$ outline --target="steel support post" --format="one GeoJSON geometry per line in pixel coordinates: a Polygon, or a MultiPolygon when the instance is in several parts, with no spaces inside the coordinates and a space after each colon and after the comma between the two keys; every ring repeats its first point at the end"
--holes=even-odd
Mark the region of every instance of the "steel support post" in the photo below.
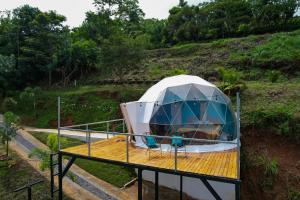
{"type": "Polygon", "coordinates": [[[182,192],[183,188],[183,177],[184,176],[180,175],[180,200],[184,199],[183,198],[183,190],[182,192]]]}
{"type": "Polygon", "coordinates": [[[155,172],[155,200],[158,200],[159,198],[159,174],[156,170],[155,172]]]}
{"type": "Polygon", "coordinates": [[[57,102],[57,113],[58,111],[57,116],[57,127],[58,133],[57,138],[58,146],[58,150],[62,149],[61,148],[60,139],[60,123],[61,119],[59,118],[61,118],[60,113],[61,113],[60,108],[61,110],[60,106],[61,108],[61,101],[60,97],[58,97],[57,102]]]}
{"type": "Polygon", "coordinates": [[[53,162],[53,155],[51,152],[50,157],[50,191],[51,199],[55,198],[54,197],[53,190],[54,192],[54,180],[53,173],[54,175],[53,162]]]}
{"type": "Polygon", "coordinates": [[[235,192],[236,196],[235,200],[240,200],[240,183],[236,183],[235,186],[235,192]]]}
{"type": "Polygon", "coordinates": [[[62,155],[60,151],[58,154],[58,176],[59,182],[58,180],[59,185],[59,189],[58,193],[59,191],[58,199],[61,200],[62,200],[63,196],[63,189],[62,185],[63,175],[63,169],[61,168],[63,168],[62,164],[63,166],[62,159],[62,155]]]}
{"type": "Polygon", "coordinates": [[[31,200],[32,198],[32,191],[31,187],[29,187],[27,188],[28,194],[28,200],[31,200]]]}
{"type": "Polygon", "coordinates": [[[142,186],[142,180],[143,182],[142,177],[142,169],[140,168],[138,168],[138,200],[142,200],[143,196],[142,191],[143,193],[142,186]]]}

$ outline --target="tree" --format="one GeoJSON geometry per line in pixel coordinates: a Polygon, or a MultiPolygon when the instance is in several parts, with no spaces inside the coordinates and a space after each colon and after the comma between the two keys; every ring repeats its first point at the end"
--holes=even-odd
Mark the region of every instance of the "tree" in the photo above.
{"type": "Polygon", "coordinates": [[[140,29],[140,22],[142,21],[145,14],[144,13],[140,8],[138,4],[138,0],[94,0],[94,5],[95,5],[97,9],[99,14],[107,16],[115,22],[120,30],[131,36],[136,36],[138,33],[140,29]]]}
{"type": "Polygon", "coordinates": [[[118,76],[122,82],[124,74],[132,69],[136,68],[139,64],[142,58],[143,54],[143,50],[144,48],[139,41],[125,35],[115,35],[108,41],[106,41],[102,47],[100,57],[100,62],[102,67],[107,69],[111,72],[118,76]]]}
{"type": "MultiPolygon", "coordinates": [[[[22,102],[25,103],[25,107],[26,105],[27,107],[26,103],[27,104],[32,104],[33,107],[32,107],[35,114],[35,118],[36,116],[36,107],[38,96],[39,96],[41,92],[41,88],[37,87],[32,88],[30,87],[26,87],[24,91],[20,93],[19,97],[22,102]]],[[[29,109],[31,108],[29,107],[28,107],[29,109]]]]}
{"type": "Polygon", "coordinates": [[[0,54],[0,92],[3,98],[4,96],[5,98],[7,90],[13,86],[15,82],[14,76],[15,72],[15,59],[14,55],[9,56],[5,56],[0,54]]]}
{"type": "Polygon", "coordinates": [[[52,56],[58,49],[63,38],[61,36],[63,32],[68,31],[66,27],[61,24],[66,20],[64,16],[58,14],[53,11],[46,12],[42,12],[37,8],[26,5],[15,9],[4,16],[1,16],[0,33],[0,54],[7,56],[14,55],[16,60],[15,64],[14,79],[13,85],[18,89],[24,87],[24,85],[38,82],[48,75],[49,79],[50,79],[52,68],[48,68],[48,66],[52,60],[52,56]]]}
{"type": "Polygon", "coordinates": [[[9,141],[14,137],[15,137],[18,127],[19,120],[20,120],[18,116],[11,112],[6,112],[3,116],[3,122],[0,123],[0,137],[3,144],[7,143],[6,144],[6,156],[8,159],[9,152],[8,154],[9,146],[9,141]]]}

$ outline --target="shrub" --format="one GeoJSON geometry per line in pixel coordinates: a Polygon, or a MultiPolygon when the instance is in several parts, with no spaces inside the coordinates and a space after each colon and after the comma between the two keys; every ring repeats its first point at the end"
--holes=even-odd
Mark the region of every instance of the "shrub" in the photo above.
{"type": "Polygon", "coordinates": [[[277,176],[278,172],[278,164],[277,160],[273,158],[271,159],[266,156],[267,155],[261,155],[263,156],[258,156],[257,161],[257,165],[259,166],[263,166],[264,168],[264,174],[267,176],[277,176]]]}
{"type": "Polygon", "coordinates": [[[268,80],[273,83],[277,82],[281,75],[280,71],[276,70],[270,70],[272,71],[268,71],[267,74],[268,80]]]}
{"type": "Polygon", "coordinates": [[[245,82],[241,81],[242,73],[237,71],[234,69],[225,69],[224,67],[220,67],[219,69],[218,67],[218,73],[222,81],[222,85],[220,87],[225,93],[230,95],[231,94],[237,92],[238,90],[242,91],[246,89],[246,85],[245,82]]]}
{"type": "Polygon", "coordinates": [[[263,167],[264,172],[264,176],[265,175],[263,180],[262,183],[263,186],[272,187],[274,183],[278,173],[279,169],[278,163],[276,159],[272,158],[273,159],[268,158],[266,155],[262,155],[257,158],[257,163],[256,161],[257,166],[259,166],[263,167]]]}
{"type": "Polygon", "coordinates": [[[52,152],[57,152],[58,150],[58,146],[57,135],[53,134],[49,134],[47,138],[47,145],[50,149],[52,152]]]}
{"type": "Polygon", "coordinates": [[[34,148],[30,154],[29,153],[29,158],[31,158],[35,156],[36,157],[41,161],[39,166],[42,171],[43,171],[48,168],[49,168],[50,162],[50,152],[45,150],[40,150],[42,149],[35,148],[35,150],[34,148]]]}
{"type": "Polygon", "coordinates": [[[289,189],[287,195],[287,199],[290,200],[300,200],[300,192],[292,189],[289,189]]]}
{"type": "Polygon", "coordinates": [[[2,108],[5,110],[14,110],[16,105],[17,105],[17,101],[13,98],[12,97],[8,97],[4,99],[2,103],[2,108]]]}

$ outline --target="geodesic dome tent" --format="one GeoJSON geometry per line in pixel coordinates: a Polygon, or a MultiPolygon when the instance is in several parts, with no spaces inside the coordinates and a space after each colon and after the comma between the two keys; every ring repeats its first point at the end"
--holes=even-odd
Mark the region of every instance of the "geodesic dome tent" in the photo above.
{"type": "MultiPolygon", "coordinates": [[[[195,138],[215,140],[232,140],[236,139],[236,117],[231,107],[230,99],[224,94],[214,85],[197,76],[184,75],[180,75],[166,78],[154,85],[137,101],[123,104],[123,113],[129,122],[134,134],[144,134],[148,132],[155,135],[170,136],[179,134],[189,138],[195,138]]],[[[138,137],[136,137],[136,143],[142,145],[143,141],[138,137]]]]}

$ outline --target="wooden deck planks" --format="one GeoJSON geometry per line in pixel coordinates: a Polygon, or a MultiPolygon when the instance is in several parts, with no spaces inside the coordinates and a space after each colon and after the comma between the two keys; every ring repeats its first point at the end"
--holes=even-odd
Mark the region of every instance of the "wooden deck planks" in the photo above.
{"type": "MultiPolygon", "coordinates": [[[[198,153],[187,153],[187,157],[185,157],[185,153],[179,151],[177,158],[177,170],[182,171],[200,174],[202,174],[236,179],[236,160],[237,154],[236,150],[230,150],[230,151],[198,153]]],[[[129,144],[129,162],[132,163],[166,169],[174,169],[174,151],[170,156],[170,152],[163,152],[161,156],[160,151],[151,150],[149,160],[149,153],[147,149],[136,147],[132,144],[129,144]]],[[[126,141],[124,136],[116,136],[107,140],[103,140],[91,143],[91,157],[95,157],[115,161],[126,162],[126,141]]],[[[88,152],[87,144],[85,144],[61,150],[64,152],[86,156],[87,156],[88,152]]]]}

